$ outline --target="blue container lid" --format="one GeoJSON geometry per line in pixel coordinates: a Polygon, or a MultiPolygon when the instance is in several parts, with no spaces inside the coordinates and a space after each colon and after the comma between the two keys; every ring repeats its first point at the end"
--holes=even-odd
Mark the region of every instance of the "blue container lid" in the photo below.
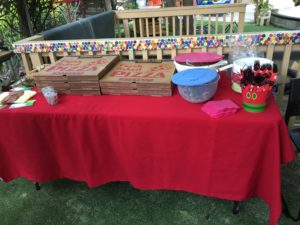
{"type": "Polygon", "coordinates": [[[209,83],[217,79],[218,75],[217,71],[211,69],[203,68],[197,68],[195,69],[191,69],[185,70],[175,74],[174,75],[172,78],[172,82],[175,84],[183,86],[196,86],[204,84],[209,83]]]}

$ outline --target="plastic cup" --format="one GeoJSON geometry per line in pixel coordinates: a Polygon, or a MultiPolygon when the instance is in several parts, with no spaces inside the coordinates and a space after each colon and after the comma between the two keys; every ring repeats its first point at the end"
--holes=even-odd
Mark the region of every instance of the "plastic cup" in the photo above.
{"type": "Polygon", "coordinates": [[[49,105],[57,105],[58,103],[58,96],[57,92],[50,92],[52,93],[48,93],[44,94],[44,96],[49,105]]]}
{"type": "Polygon", "coordinates": [[[46,100],[49,105],[57,105],[58,103],[58,94],[56,90],[52,87],[48,86],[50,87],[45,87],[41,89],[42,93],[46,100]]]}

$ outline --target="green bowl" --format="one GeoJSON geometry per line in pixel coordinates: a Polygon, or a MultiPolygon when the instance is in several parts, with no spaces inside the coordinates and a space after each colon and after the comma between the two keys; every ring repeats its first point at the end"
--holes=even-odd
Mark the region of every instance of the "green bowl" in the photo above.
{"type": "Polygon", "coordinates": [[[244,110],[248,111],[246,112],[251,112],[255,113],[262,112],[265,110],[267,104],[266,103],[262,104],[251,104],[244,102],[243,103],[244,110]]]}

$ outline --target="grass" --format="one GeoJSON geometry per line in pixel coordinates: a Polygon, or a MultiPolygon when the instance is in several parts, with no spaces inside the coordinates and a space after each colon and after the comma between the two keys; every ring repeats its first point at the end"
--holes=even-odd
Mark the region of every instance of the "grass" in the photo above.
{"type": "MultiPolygon", "coordinates": [[[[268,224],[269,211],[267,206],[261,199],[255,198],[242,202],[242,209],[239,215],[231,214],[232,202],[214,198],[210,198],[194,194],[181,191],[169,191],[165,190],[151,191],[145,191],[136,189],[126,182],[119,182],[111,183],[95,188],[88,188],[84,183],[63,179],[52,182],[42,184],[42,189],[36,192],[31,181],[20,178],[8,183],[0,182],[0,216],[1,220],[0,224],[7,225],[88,225],[153,225],[151,224],[160,225],[219,225],[223,224],[238,225],[264,225],[268,224]]],[[[293,214],[296,214],[296,208],[300,206],[300,155],[297,160],[291,164],[282,166],[283,186],[283,190],[292,209],[293,214]]],[[[296,224],[282,215],[279,225],[293,225],[296,224]]]]}
{"type": "Polygon", "coordinates": [[[260,32],[262,33],[270,31],[287,31],[287,29],[271,25],[261,26],[259,26],[254,23],[245,23],[244,26],[244,32],[255,32],[259,33],[260,32]]]}

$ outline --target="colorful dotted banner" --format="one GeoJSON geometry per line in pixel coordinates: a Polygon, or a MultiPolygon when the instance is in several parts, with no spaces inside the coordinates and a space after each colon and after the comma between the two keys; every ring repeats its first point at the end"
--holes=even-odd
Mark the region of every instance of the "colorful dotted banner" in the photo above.
{"type": "Polygon", "coordinates": [[[15,53],[28,53],[51,52],[70,52],[87,51],[91,52],[96,51],[111,51],[118,52],[132,50],[155,50],[159,49],[163,50],[170,49],[199,48],[206,48],[249,45],[277,45],[300,44],[300,32],[282,32],[278,33],[250,34],[223,35],[190,37],[169,37],[129,39],[90,40],[74,41],[43,41],[22,43],[17,41],[14,45],[14,49],[15,53]]]}

